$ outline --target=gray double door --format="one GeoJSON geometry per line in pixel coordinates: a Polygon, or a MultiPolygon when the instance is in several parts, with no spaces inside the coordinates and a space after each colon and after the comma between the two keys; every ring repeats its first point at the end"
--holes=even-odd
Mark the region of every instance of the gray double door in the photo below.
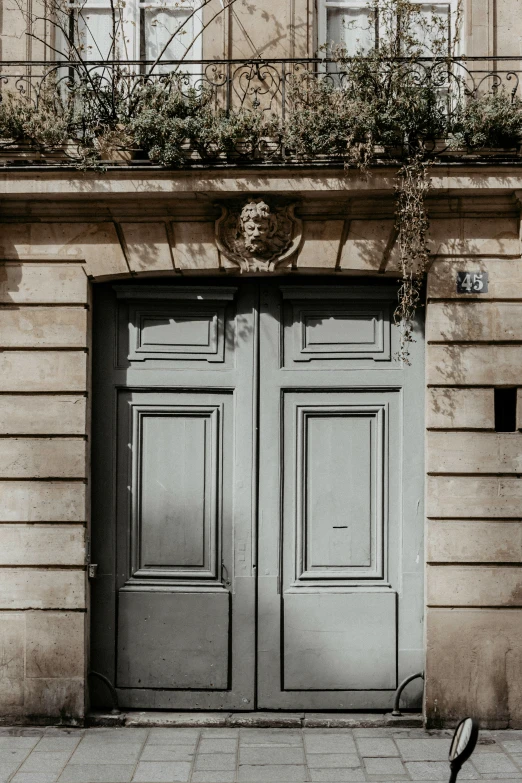
{"type": "Polygon", "coordinates": [[[398,335],[391,319],[396,290],[381,286],[263,280],[189,285],[180,282],[103,284],[95,290],[94,331],[91,560],[99,566],[91,590],[91,669],[106,676],[117,689],[121,706],[142,709],[265,709],[312,710],[389,708],[399,679],[422,669],[423,576],[422,571],[423,490],[422,439],[423,378],[422,335],[413,346],[411,367],[397,362],[398,335]]]}

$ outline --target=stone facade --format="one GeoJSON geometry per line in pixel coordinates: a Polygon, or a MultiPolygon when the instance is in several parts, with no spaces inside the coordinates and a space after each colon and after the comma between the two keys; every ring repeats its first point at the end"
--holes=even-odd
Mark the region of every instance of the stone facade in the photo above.
{"type": "MultiPolygon", "coordinates": [[[[167,172],[120,167],[106,172],[6,169],[0,176],[0,405],[0,721],[83,721],[87,704],[89,510],[91,321],[90,292],[96,281],[142,276],[236,275],[240,269],[219,252],[214,233],[221,202],[241,196],[293,196],[303,231],[302,245],[278,272],[373,278],[397,275],[393,192],[396,168],[381,166],[368,176],[332,168],[190,170],[167,172]]],[[[470,712],[490,727],[522,727],[522,434],[494,432],[494,387],[522,386],[522,277],[521,238],[522,166],[509,162],[502,165],[464,163],[432,166],[429,206],[432,261],[427,284],[426,319],[426,657],[425,716],[429,726],[445,725],[470,712]],[[489,272],[489,293],[478,296],[456,295],[456,272],[464,270],[489,272]]],[[[264,57],[308,57],[317,52],[317,22],[313,0],[269,0],[256,4],[236,3],[234,16],[219,15],[205,33],[203,48],[206,58],[249,58],[254,51],[264,57]]],[[[521,0],[466,0],[463,50],[473,56],[518,56],[522,51],[521,0]]],[[[5,2],[0,14],[0,59],[43,59],[44,46],[23,36],[24,23],[14,2],[5,2]]],[[[518,425],[522,430],[522,396],[518,425]]]]}
{"type": "MultiPolygon", "coordinates": [[[[140,275],[237,274],[239,270],[220,255],[215,242],[214,223],[220,199],[240,193],[298,193],[305,240],[285,272],[378,277],[396,274],[397,251],[393,243],[392,171],[382,169],[365,178],[339,171],[257,172],[249,171],[147,174],[3,173],[0,178],[5,219],[0,229],[1,280],[0,293],[0,432],[2,436],[0,512],[0,711],[4,720],[83,720],[88,649],[88,549],[90,308],[90,282],[140,275]]],[[[522,294],[520,216],[522,174],[516,165],[502,170],[441,166],[433,169],[430,205],[433,258],[428,280],[426,322],[427,605],[426,718],[431,725],[440,725],[471,712],[488,726],[522,726],[520,630],[522,626],[521,434],[494,432],[494,386],[522,386],[522,294]],[[456,295],[456,270],[488,271],[489,293],[478,296],[456,295]]]]}
{"type": "Polygon", "coordinates": [[[493,727],[521,725],[519,678],[522,662],[517,638],[521,625],[520,558],[520,432],[494,433],[493,386],[519,385],[521,381],[518,359],[520,292],[515,276],[507,291],[499,280],[519,263],[507,253],[456,261],[436,260],[429,278],[427,320],[427,517],[427,592],[426,709],[433,726],[468,712],[479,715],[483,723],[493,727]],[[457,267],[464,269],[474,267],[488,272],[492,284],[487,295],[461,301],[449,287],[449,272],[457,267]]]}

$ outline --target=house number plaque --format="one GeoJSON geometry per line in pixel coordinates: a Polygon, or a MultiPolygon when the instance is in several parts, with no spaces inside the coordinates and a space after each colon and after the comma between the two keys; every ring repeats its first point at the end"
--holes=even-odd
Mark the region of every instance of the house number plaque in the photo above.
{"type": "Polygon", "coordinates": [[[475,272],[463,271],[459,271],[457,275],[456,287],[459,294],[482,294],[488,292],[488,273],[479,271],[475,272]]]}

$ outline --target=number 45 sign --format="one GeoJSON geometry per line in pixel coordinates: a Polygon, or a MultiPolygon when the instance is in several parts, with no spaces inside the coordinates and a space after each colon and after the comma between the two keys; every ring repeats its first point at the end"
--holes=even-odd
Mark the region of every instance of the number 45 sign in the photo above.
{"type": "Polygon", "coordinates": [[[461,271],[457,273],[457,293],[466,294],[482,294],[488,292],[488,273],[479,271],[475,272],[467,272],[461,271]]]}

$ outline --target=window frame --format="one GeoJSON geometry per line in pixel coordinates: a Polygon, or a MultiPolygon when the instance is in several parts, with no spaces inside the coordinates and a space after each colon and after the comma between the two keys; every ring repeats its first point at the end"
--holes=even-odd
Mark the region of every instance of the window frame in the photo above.
{"type": "MultiPolygon", "coordinates": [[[[140,63],[144,62],[146,58],[146,46],[144,21],[145,17],[145,12],[148,8],[167,9],[171,6],[178,11],[185,9],[191,13],[195,11],[193,18],[193,42],[190,48],[190,55],[187,60],[201,60],[203,45],[203,15],[199,0],[184,0],[184,4],[180,7],[176,0],[127,0],[122,7],[122,28],[119,34],[126,43],[126,50],[111,58],[115,60],[128,60],[140,63]]],[[[88,13],[90,9],[97,10],[110,10],[110,0],[71,0],[69,4],[71,11],[88,13]]],[[[105,59],[98,54],[86,53],[83,58],[87,62],[105,59]]]]}
{"type": "MultiPolygon", "coordinates": [[[[329,8],[339,9],[346,8],[352,8],[363,9],[368,7],[368,0],[317,0],[318,4],[318,52],[322,50],[328,52],[327,48],[330,43],[327,39],[328,22],[327,17],[329,8]]],[[[376,37],[378,37],[378,23],[376,23],[376,37]]]]}
{"type": "MultiPolygon", "coordinates": [[[[174,5],[176,0],[140,0],[135,0],[137,11],[137,55],[136,59],[143,63],[146,59],[145,26],[144,22],[145,12],[148,8],[166,9],[170,5],[174,5]]],[[[193,18],[193,43],[186,51],[190,51],[190,55],[186,58],[189,62],[193,60],[197,61],[202,59],[203,55],[203,10],[197,0],[185,0],[185,9],[191,12],[195,11],[193,18]]],[[[177,6],[177,10],[182,10],[183,6],[177,6]]],[[[184,72],[190,72],[190,67],[184,72]]]]}
{"type": "MultiPolygon", "coordinates": [[[[368,0],[317,0],[317,35],[318,33],[317,50],[320,57],[322,52],[328,52],[327,48],[331,42],[327,40],[328,21],[327,16],[329,8],[337,9],[350,8],[357,9],[368,8],[368,0]]],[[[429,0],[410,0],[414,5],[437,5],[446,4],[450,6],[449,14],[450,28],[449,32],[451,41],[455,33],[455,21],[457,17],[458,0],[444,0],[440,3],[434,2],[429,2],[429,0]]],[[[376,21],[375,38],[378,44],[379,38],[378,21],[376,21]]],[[[455,53],[458,57],[462,44],[462,40],[455,53]]]]}

